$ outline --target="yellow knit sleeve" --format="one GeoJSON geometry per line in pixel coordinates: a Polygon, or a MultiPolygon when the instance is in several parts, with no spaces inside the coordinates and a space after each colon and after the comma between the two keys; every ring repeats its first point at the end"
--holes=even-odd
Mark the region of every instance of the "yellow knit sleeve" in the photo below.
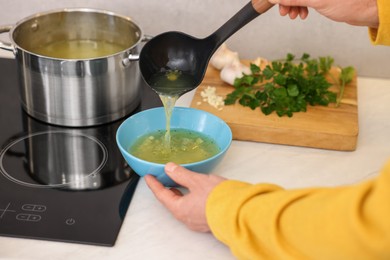
{"type": "Polygon", "coordinates": [[[390,46],[390,0],[377,0],[378,11],[379,19],[379,27],[377,28],[369,28],[369,31],[371,42],[376,45],[386,45],[390,46]]]}
{"type": "Polygon", "coordinates": [[[232,180],[224,181],[215,188],[209,196],[206,207],[207,220],[212,232],[217,239],[229,246],[233,254],[240,259],[390,259],[390,161],[379,177],[373,180],[351,186],[328,188],[313,188],[307,189],[285,190],[275,185],[267,184],[254,185],[232,180]]]}

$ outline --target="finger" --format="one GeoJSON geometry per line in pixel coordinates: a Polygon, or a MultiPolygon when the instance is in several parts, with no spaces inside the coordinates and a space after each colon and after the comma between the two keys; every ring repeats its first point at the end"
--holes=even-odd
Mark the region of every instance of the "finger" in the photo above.
{"type": "Polygon", "coordinates": [[[166,164],[165,169],[166,174],[174,181],[178,184],[184,187],[189,188],[193,185],[190,184],[194,183],[194,179],[198,178],[199,174],[191,171],[179,165],[170,162],[166,164]]]}
{"type": "Polygon", "coordinates": [[[285,16],[289,13],[290,9],[290,7],[288,6],[279,5],[279,12],[281,16],[285,16]]]}
{"type": "Polygon", "coordinates": [[[176,192],[166,188],[153,176],[151,175],[147,175],[144,177],[148,186],[151,190],[155,196],[163,205],[169,209],[172,209],[174,204],[180,196],[176,192]]]}
{"type": "Polygon", "coordinates": [[[309,13],[308,8],[306,7],[300,7],[299,10],[299,15],[301,19],[306,19],[309,13]]]}
{"type": "Polygon", "coordinates": [[[290,19],[294,19],[298,16],[299,12],[299,7],[295,6],[291,7],[290,8],[289,15],[290,19]]]}

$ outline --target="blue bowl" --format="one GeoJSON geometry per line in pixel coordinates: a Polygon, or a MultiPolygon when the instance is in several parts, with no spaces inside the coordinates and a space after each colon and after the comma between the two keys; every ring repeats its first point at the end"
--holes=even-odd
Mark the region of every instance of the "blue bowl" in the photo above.
{"type": "MultiPolygon", "coordinates": [[[[175,182],[167,176],[164,170],[164,164],[155,163],[143,160],[136,157],[129,153],[129,149],[138,138],[148,133],[166,129],[166,124],[165,111],[163,107],[159,107],[146,110],[133,115],[124,121],[117,130],[116,137],[117,144],[123,156],[129,165],[136,173],[142,177],[148,174],[154,175],[160,182],[166,186],[178,186],[175,182]]],[[[175,107],[172,113],[171,122],[171,129],[179,128],[196,131],[202,133],[211,138],[216,142],[220,149],[219,153],[209,158],[202,161],[185,164],[181,165],[190,170],[201,173],[210,173],[222,159],[230,146],[232,139],[232,133],[230,128],[223,120],[212,114],[204,111],[191,108],[179,107],[175,107]]]]}

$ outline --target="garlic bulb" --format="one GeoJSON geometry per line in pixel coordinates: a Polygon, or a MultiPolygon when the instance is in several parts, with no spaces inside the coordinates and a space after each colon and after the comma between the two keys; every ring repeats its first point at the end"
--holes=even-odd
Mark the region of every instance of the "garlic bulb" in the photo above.
{"type": "Polygon", "coordinates": [[[210,64],[217,69],[220,70],[224,67],[236,61],[239,61],[239,56],[237,52],[233,52],[227,47],[226,43],[223,43],[217,50],[211,58],[210,60],[210,64]]]}
{"type": "Polygon", "coordinates": [[[251,72],[250,68],[249,67],[242,64],[239,60],[235,60],[234,62],[228,65],[224,66],[220,73],[220,78],[225,82],[231,85],[233,85],[236,78],[239,78],[243,76],[243,74],[250,74],[251,72]]]}

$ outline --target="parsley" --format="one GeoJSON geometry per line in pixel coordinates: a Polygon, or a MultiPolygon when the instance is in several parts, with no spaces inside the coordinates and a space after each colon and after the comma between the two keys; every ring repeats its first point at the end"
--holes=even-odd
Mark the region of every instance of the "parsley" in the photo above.
{"type": "Polygon", "coordinates": [[[349,66],[348,67],[342,68],[340,68],[341,70],[339,78],[340,93],[337,99],[336,106],[339,106],[341,99],[342,98],[344,93],[345,85],[351,82],[352,81],[355,74],[355,70],[353,67],[349,66]]]}
{"type": "Polygon", "coordinates": [[[285,60],[277,60],[268,65],[262,70],[254,64],[250,64],[251,74],[235,79],[234,86],[235,90],[226,96],[225,101],[225,105],[235,104],[237,102],[254,110],[259,107],[262,112],[266,115],[276,112],[278,116],[285,116],[292,117],[295,112],[306,111],[308,104],[313,106],[318,105],[326,106],[330,103],[335,103],[340,101],[343,94],[345,85],[353,79],[354,73],[353,67],[348,67],[341,69],[340,78],[338,84],[340,88],[339,97],[333,92],[328,89],[333,85],[325,79],[335,61],[330,57],[321,57],[317,59],[311,59],[309,54],[304,53],[300,59],[296,60],[294,55],[288,53],[285,60]]]}

